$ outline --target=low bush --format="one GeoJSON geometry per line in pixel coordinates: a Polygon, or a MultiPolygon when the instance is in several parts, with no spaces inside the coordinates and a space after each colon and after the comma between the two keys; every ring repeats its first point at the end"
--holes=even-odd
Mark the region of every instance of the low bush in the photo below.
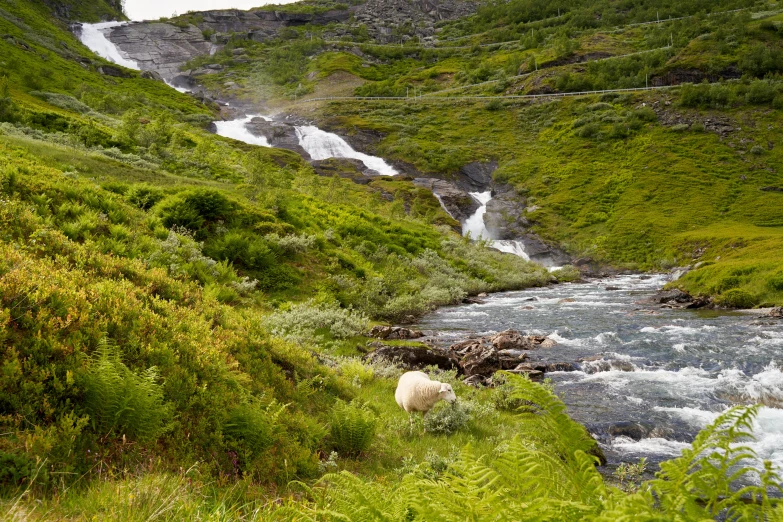
{"type": "Polygon", "coordinates": [[[271,315],[267,321],[271,330],[275,334],[294,341],[305,342],[312,342],[314,337],[319,334],[331,336],[336,339],[345,339],[362,333],[367,329],[369,322],[367,316],[354,310],[343,308],[335,301],[319,303],[312,299],[303,303],[294,305],[287,310],[278,311],[271,315]]]}
{"type": "Polygon", "coordinates": [[[750,293],[742,289],[734,288],[724,292],[718,296],[715,300],[716,303],[721,306],[732,308],[747,309],[752,308],[759,303],[756,297],[750,293]]]}
{"type": "Polygon", "coordinates": [[[581,272],[577,268],[572,265],[566,265],[556,270],[552,271],[552,275],[560,282],[569,282],[576,281],[581,279],[581,272]]]}

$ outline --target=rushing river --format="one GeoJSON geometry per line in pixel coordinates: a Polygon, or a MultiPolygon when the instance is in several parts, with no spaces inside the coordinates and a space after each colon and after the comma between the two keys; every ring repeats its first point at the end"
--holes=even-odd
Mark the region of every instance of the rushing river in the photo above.
{"type": "Polygon", "coordinates": [[[771,460],[783,470],[783,354],[783,322],[737,312],[666,309],[640,301],[651,296],[666,282],[663,276],[623,276],[584,283],[560,285],[492,295],[483,303],[444,308],[427,315],[418,326],[436,335],[437,343],[444,346],[475,333],[483,335],[513,328],[529,334],[547,334],[559,343],[555,348],[530,352],[531,359],[552,362],[578,362],[579,371],[547,373],[574,419],[586,425],[603,446],[611,464],[646,457],[653,463],[674,457],[691,442],[696,433],[732,404],[763,403],[754,431],[757,440],[750,444],[762,458],[771,460]]]}

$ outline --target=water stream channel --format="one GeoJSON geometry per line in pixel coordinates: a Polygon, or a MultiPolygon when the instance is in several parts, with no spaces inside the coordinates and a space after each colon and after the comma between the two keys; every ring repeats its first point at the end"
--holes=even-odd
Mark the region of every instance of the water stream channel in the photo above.
{"type": "Polygon", "coordinates": [[[576,363],[577,371],[547,372],[573,418],[585,424],[602,445],[611,464],[646,457],[653,463],[674,457],[691,442],[697,432],[733,404],[763,403],[755,429],[756,441],[750,444],[760,455],[783,469],[783,357],[783,322],[732,311],[669,309],[644,302],[666,283],[666,277],[633,275],[490,295],[484,303],[443,308],[424,317],[417,327],[433,335],[437,345],[445,346],[473,335],[485,335],[513,328],[527,334],[548,335],[559,343],[553,348],[529,353],[534,361],[576,363]]]}
{"type": "MultiPolygon", "coordinates": [[[[763,403],[755,428],[756,441],[750,444],[760,456],[783,468],[783,324],[737,312],[666,309],[642,301],[666,284],[664,276],[642,276],[636,275],[491,295],[484,303],[443,308],[423,318],[418,327],[433,334],[436,343],[443,347],[472,335],[484,335],[508,329],[548,336],[557,341],[557,347],[532,353],[532,360],[576,363],[577,371],[548,372],[572,417],[586,425],[604,448],[611,464],[646,457],[655,462],[677,456],[701,428],[732,404],[763,403]]],[[[382,159],[356,151],[340,137],[311,125],[295,127],[300,146],[314,159],[341,157],[358,159],[380,175],[396,175],[397,171],[382,159]]],[[[490,241],[494,248],[528,258],[520,241],[492,241],[483,219],[491,191],[471,193],[480,206],[463,224],[463,234],[490,241]]],[[[102,57],[136,70],[138,66],[120,53],[102,32],[118,22],[83,25],[81,41],[102,57]]],[[[246,116],[235,120],[216,122],[217,134],[261,146],[270,146],[266,139],[252,134],[245,125],[255,116],[246,116]]]]}

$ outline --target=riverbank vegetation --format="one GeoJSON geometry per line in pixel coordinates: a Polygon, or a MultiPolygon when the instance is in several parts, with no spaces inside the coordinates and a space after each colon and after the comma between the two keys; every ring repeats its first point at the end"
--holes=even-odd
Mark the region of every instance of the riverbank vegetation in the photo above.
{"type": "MultiPolygon", "coordinates": [[[[0,517],[12,520],[295,520],[404,518],[408,520],[461,517],[471,512],[477,520],[534,516],[549,518],[643,516],[652,519],[716,516],[774,519],[782,514],[769,495],[779,488],[779,477],[759,464],[738,474],[758,485],[733,490],[725,472],[745,450],[732,444],[748,434],[755,409],[732,410],[696,439],[693,452],[665,466],[657,479],[616,488],[594,469],[601,452],[584,428],[567,418],[563,405],[548,387],[509,374],[494,389],[471,389],[452,372],[430,369],[433,377],[452,384],[461,400],[455,409],[444,405],[413,426],[392,399],[400,369],[396,364],[364,361],[367,328],[373,321],[402,321],[476,293],[548,284],[554,277],[540,267],[462,239],[433,196],[405,179],[375,179],[367,185],[319,175],[293,152],[247,145],[207,133],[203,128],[219,114],[216,107],[109,64],[89,53],[42,4],[18,1],[5,3],[0,17],[0,149],[0,517]]],[[[608,111],[641,125],[632,132],[667,132],[628,100],[604,100],[610,108],[586,109],[584,100],[563,106],[581,114],[608,111]]],[[[473,104],[460,108],[507,132],[524,126],[503,112],[473,104]]],[[[602,149],[609,122],[594,137],[578,137],[571,128],[560,128],[565,143],[602,149]]],[[[400,129],[385,121],[387,138],[379,145],[392,156],[402,154],[391,139],[400,129]]],[[[420,156],[435,169],[451,164],[445,149],[420,156]]],[[[459,159],[470,157],[488,144],[479,141],[453,153],[459,159]]],[[[520,171],[505,165],[498,174],[523,187],[520,171]]],[[[359,126],[372,127],[373,112],[363,116],[346,113],[359,126]]],[[[410,146],[433,147],[434,139],[420,140],[410,128],[410,146]]],[[[621,194],[626,177],[605,191],[621,194]]],[[[442,121],[444,132],[453,133],[453,120],[442,121]]],[[[551,110],[533,104],[523,110],[551,110]]],[[[411,122],[425,114],[404,114],[411,122]]]]}

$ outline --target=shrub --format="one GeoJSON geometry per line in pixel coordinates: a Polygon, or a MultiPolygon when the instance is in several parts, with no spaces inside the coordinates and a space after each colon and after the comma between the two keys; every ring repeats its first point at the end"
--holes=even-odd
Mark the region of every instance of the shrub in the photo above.
{"type": "Polygon", "coordinates": [[[366,404],[355,401],[347,403],[339,399],[332,410],[330,430],[330,441],[335,450],[342,454],[355,456],[367,450],[370,446],[375,436],[377,420],[375,415],[366,404]]]}
{"type": "Polygon", "coordinates": [[[676,124],[670,127],[671,132],[683,132],[688,130],[689,128],[689,124],[685,123],[679,123],[681,124],[676,124]]]}
{"type": "Polygon", "coordinates": [[[572,265],[565,265],[559,269],[553,271],[552,274],[560,282],[569,282],[576,281],[581,279],[581,274],[579,270],[572,265]]]}
{"type": "Polygon", "coordinates": [[[471,414],[469,406],[465,402],[458,401],[448,405],[439,405],[424,417],[424,425],[427,432],[444,434],[448,435],[465,428],[471,420],[471,414]]]}
{"type": "Polygon", "coordinates": [[[197,189],[178,195],[165,202],[160,210],[161,219],[166,227],[179,226],[195,231],[199,231],[205,227],[218,221],[225,221],[231,217],[235,209],[235,204],[219,191],[211,189],[197,189]]]}
{"type": "Polygon", "coordinates": [[[139,375],[133,373],[123,364],[116,348],[103,340],[92,356],[90,365],[83,378],[84,394],[84,407],[90,415],[90,422],[93,429],[100,436],[112,434],[116,436],[124,435],[132,440],[155,440],[164,430],[170,409],[163,399],[163,391],[157,383],[157,371],[154,366],[139,375]]]}
{"type": "Polygon", "coordinates": [[[128,201],[132,204],[143,210],[147,210],[151,208],[165,197],[163,191],[157,188],[144,184],[135,185],[128,190],[127,195],[128,201]]]}
{"type": "Polygon", "coordinates": [[[745,290],[735,288],[726,291],[716,298],[716,303],[721,306],[735,308],[745,309],[754,307],[758,302],[757,298],[745,290]]]}
{"type": "Polygon", "coordinates": [[[589,123],[584,125],[573,133],[578,137],[585,138],[591,138],[597,136],[600,130],[600,126],[596,123],[589,123]]]}
{"type": "Polygon", "coordinates": [[[292,306],[289,310],[276,312],[269,317],[268,322],[273,333],[294,341],[310,341],[319,331],[326,332],[336,339],[342,339],[358,335],[367,329],[368,319],[364,314],[350,309],[341,308],[339,304],[335,301],[319,303],[312,299],[306,302],[292,306]]]}
{"type": "Polygon", "coordinates": [[[284,409],[274,402],[265,408],[256,402],[240,405],[231,411],[223,428],[226,438],[247,451],[249,455],[256,456],[264,452],[273,445],[275,434],[278,428],[277,423],[277,418],[284,409]]]}
{"type": "Polygon", "coordinates": [[[777,291],[783,291],[783,272],[779,272],[771,277],[767,283],[770,288],[777,291]]]}
{"type": "Polygon", "coordinates": [[[275,255],[264,240],[254,235],[239,231],[231,231],[209,243],[205,249],[205,254],[213,259],[226,260],[241,265],[249,269],[263,269],[273,266],[276,261],[275,255]]]}

